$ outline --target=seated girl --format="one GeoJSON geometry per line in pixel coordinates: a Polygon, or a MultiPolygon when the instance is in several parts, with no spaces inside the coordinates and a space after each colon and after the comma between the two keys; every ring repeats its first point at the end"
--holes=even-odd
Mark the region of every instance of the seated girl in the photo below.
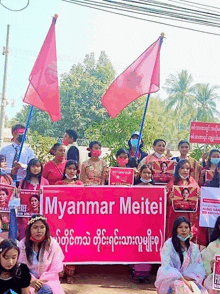
{"type": "Polygon", "coordinates": [[[204,282],[204,286],[208,289],[208,293],[211,294],[215,294],[219,293],[219,291],[213,290],[213,268],[215,261],[214,256],[216,255],[220,255],[220,216],[219,216],[216,221],[214,229],[211,236],[210,243],[207,248],[202,251],[202,254],[203,264],[205,268],[206,272],[206,278],[204,282]]]}
{"type": "Polygon", "coordinates": [[[43,177],[42,176],[43,167],[39,159],[35,158],[32,158],[28,164],[26,173],[26,177],[20,182],[19,187],[19,188],[23,189],[32,190],[39,190],[41,185],[49,185],[49,184],[48,180],[43,177]]]}
{"type": "Polygon", "coordinates": [[[64,172],[62,180],[56,182],[55,184],[58,185],[83,185],[83,184],[79,179],[78,181],[78,176],[80,172],[79,169],[78,165],[75,161],[71,160],[68,160],[66,163],[64,170],[64,172]]]}
{"type": "Polygon", "coordinates": [[[18,245],[21,251],[19,261],[25,263],[29,267],[31,274],[31,278],[30,289],[31,293],[46,294],[64,294],[64,292],[59,281],[59,274],[63,269],[63,263],[64,255],[59,245],[55,239],[50,236],[50,230],[45,218],[41,215],[37,214],[38,215],[32,215],[25,232],[26,237],[20,241],[18,245]]]}
{"type": "Polygon", "coordinates": [[[142,165],[139,172],[139,178],[136,183],[138,185],[142,185],[146,186],[146,185],[148,186],[153,184],[152,175],[152,169],[151,165],[147,164],[146,165],[142,165]]]}
{"type": "Polygon", "coordinates": [[[0,293],[13,293],[8,291],[12,290],[17,294],[29,294],[29,288],[31,277],[29,270],[26,264],[18,263],[18,260],[20,251],[15,242],[11,240],[5,239],[0,244],[0,284],[1,288],[0,293]]]}
{"type": "Polygon", "coordinates": [[[184,217],[180,217],[175,220],[173,225],[172,232],[172,237],[165,242],[163,247],[161,251],[161,266],[158,271],[156,280],[155,285],[157,289],[157,294],[186,294],[197,293],[206,294],[208,293],[202,284],[205,274],[200,253],[198,246],[190,241],[191,233],[191,225],[188,219],[184,217]]]}

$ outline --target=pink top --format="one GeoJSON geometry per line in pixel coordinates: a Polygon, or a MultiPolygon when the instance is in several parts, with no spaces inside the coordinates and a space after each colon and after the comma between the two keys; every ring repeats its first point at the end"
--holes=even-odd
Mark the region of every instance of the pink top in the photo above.
{"type": "Polygon", "coordinates": [[[153,154],[149,155],[143,158],[139,164],[138,167],[139,170],[144,164],[150,163],[154,161],[165,161],[170,160],[164,155],[161,156],[163,157],[158,158],[156,155],[153,154]]]}
{"type": "Polygon", "coordinates": [[[47,179],[50,185],[55,185],[56,182],[62,180],[63,175],[66,163],[66,160],[58,164],[57,164],[52,160],[48,162],[44,165],[42,176],[47,179]]]}
{"type": "Polygon", "coordinates": [[[48,185],[49,185],[49,181],[43,177],[41,177],[41,183],[36,185],[35,186],[32,182],[26,181],[24,184],[24,186],[23,183],[25,181],[23,180],[19,183],[19,187],[20,189],[33,190],[39,190],[41,186],[48,185]],[[22,188],[22,184],[23,186],[22,188]]]}

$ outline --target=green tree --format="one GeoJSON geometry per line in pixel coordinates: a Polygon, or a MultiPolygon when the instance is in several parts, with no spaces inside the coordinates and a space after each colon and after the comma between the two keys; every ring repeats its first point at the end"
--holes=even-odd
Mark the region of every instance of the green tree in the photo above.
{"type": "MultiPolygon", "coordinates": [[[[53,123],[50,120],[48,114],[36,109],[35,110],[30,125],[30,131],[36,131],[43,136],[61,137],[66,129],[73,128],[78,132],[80,136],[84,136],[85,130],[95,122],[99,124],[109,117],[102,105],[100,101],[102,96],[114,78],[115,73],[112,65],[104,51],[101,52],[97,62],[95,60],[93,52],[87,55],[82,63],[74,64],[69,73],[65,73],[61,76],[60,95],[62,118],[59,122],[53,123]]],[[[29,106],[24,106],[22,110],[18,113],[13,121],[25,123],[27,118],[29,106]]]]}
{"type": "Polygon", "coordinates": [[[220,97],[216,92],[220,88],[217,86],[212,86],[211,88],[209,84],[197,84],[195,87],[195,97],[196,109],[194,109],[194,115],[193,120],[196,120],[206,122],[214,122],[220,115],[216,108],[217,108],[216,102],[218,101],[220,97]]]}

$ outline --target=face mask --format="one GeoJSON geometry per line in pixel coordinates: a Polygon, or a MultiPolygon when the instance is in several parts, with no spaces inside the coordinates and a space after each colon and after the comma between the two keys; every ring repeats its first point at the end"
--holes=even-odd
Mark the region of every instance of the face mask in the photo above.
{"type": "Polygon", "coordinates": [[[17,139],[18,142],[21,143],[23,138],[23,135],[19,135],[17,139]]]}
{"type": "Polygon", "coordinates": [[[5,176],[3,175],[7,175],[6,170],[2,168],[0,168],[0,175],[5,176]]]}
{"type": "Polygon", "coordinates": [[[130,142],[132,147],[138,148],[137,147],[138,143],[138,139],[131,139],[130,142]]]}
{"type": "Polygon", "coordinates": [[[144,183],[148,183],[152,182],[152,179],[147,179],[147,180],[142,178],[141,176],[140,180],[144,183]]]}
{"type": "Polygon", "coordinates": [[[191,236],[191,234],[190,234],[185,237],[185,238],[179,235],[177,235],[178,239],[183,242],[184,242],[190,238],[191,236]]]}
{"type": "Polygon", "coordinates": [[[2,229],[0,229],[0,233],[2,233],[2,229]]]}
{"type": "Polygon", "coordinates": [[[68,176],[65,172],[65,177],[68,179],[73,180],[71,179],[76,179],[78,177],[75,175],[72,177],[68,176]]]}
{"type": "Polygon", "coordinates": [[[62,139],[62,141],[63,145],[68,146],[69,144],[69,143],[68,139],[62,139]]]}
{"type": "Polygon", "coordinates": [[[220,162],[220,158],[211,158],[210,160],[212,164],[216,165],[216,167],[219,162],[220,162]]]}
{"type": "Polygon", "coordinates": [[[39,243],[43,241],[45,239],[45,235],[40,239],[35,239],[32,235],[30,238],[31,241],[39,243]]]}
{"type": "Polygon", "coordinates": [[[119,166],[123,166],[128,164],[128,158],[124,159],[125,158],[117,158],[117,162],[119,166]]]}
{"type": "Polygon", "coordinates": [[[185,180],[189,178],[189,176],[185,176],[179,175],[181,179],[185,180]]]}
{"type": "Polygon", "coordinates": [[[157,158],[161,158],[163,155],[164,154],[160,154],[155,151],[154,153],[157,158]]]}
{"type": "Polygon", "coordinates": [[[91,155],[94,157],[99,157],[101,155],[102,151],[100,149],[98,150],[93,150],[91,151],[91,155]]]}

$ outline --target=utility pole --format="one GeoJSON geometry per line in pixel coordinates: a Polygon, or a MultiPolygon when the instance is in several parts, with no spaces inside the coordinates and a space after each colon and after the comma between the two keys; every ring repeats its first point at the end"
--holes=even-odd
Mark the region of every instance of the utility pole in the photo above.
{"type": "Polygon", "coordinates": [[[9,51],[8,47],[9,41],[9,33],[10,25],[7,25],[6,45],[6,47],[3,47],[3,53],[1,54],[5,55],[4,73],[3,78],[3,84],[1,102],[1,108],[0,125],[0,147],[2,147],[3,139],[4,120],[5,115],[4,110],[6,103],[6,91],[7,75],[7,71],[8,57],[9,51]]]}

